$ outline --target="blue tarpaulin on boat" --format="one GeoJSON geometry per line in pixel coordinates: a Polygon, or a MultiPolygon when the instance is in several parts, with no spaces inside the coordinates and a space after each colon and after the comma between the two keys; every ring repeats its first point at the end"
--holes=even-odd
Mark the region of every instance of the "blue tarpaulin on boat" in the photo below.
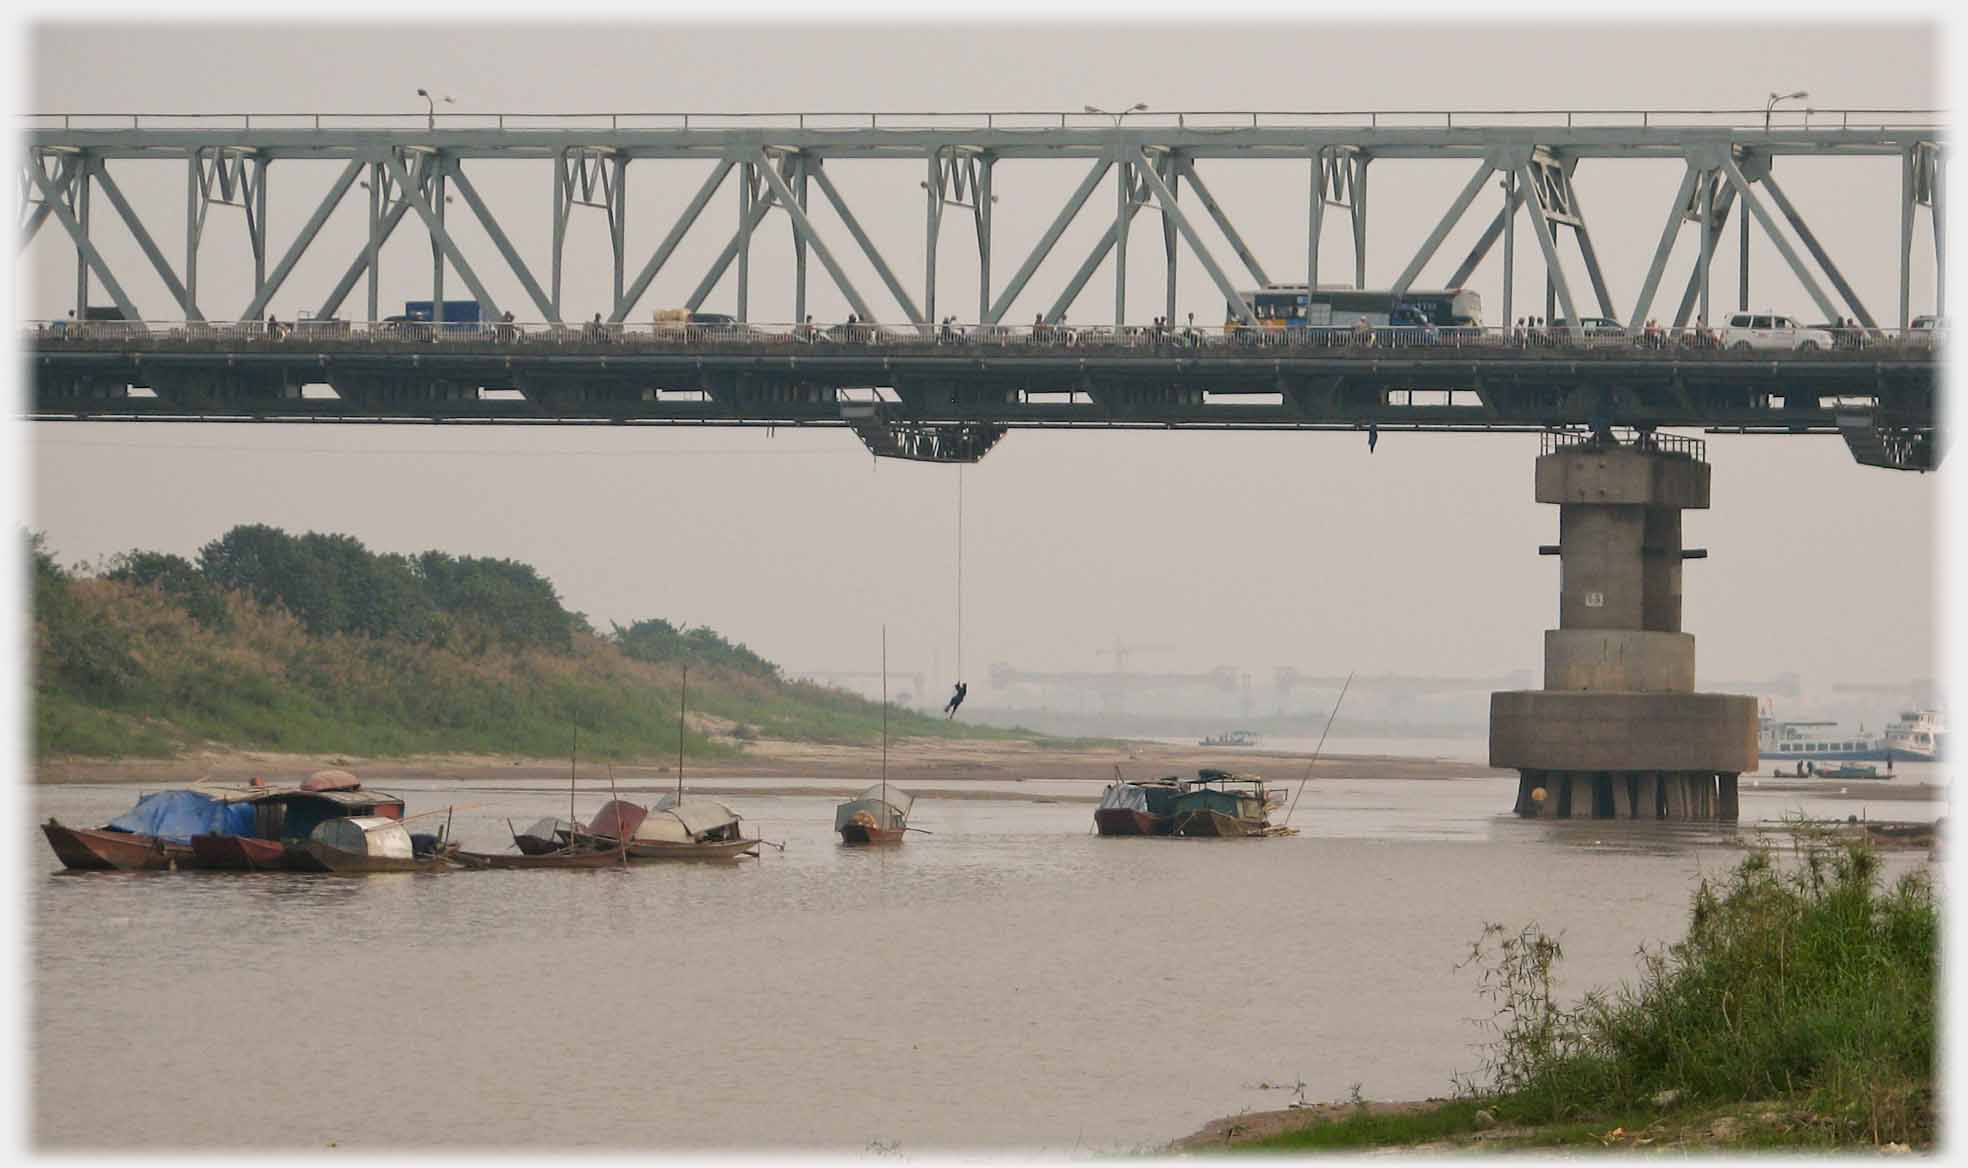
{"type": "Polygon", "coordinates": [[[174,842],[188,842],[194,834],[253,835],[255,810],[250,802],[228,802],[194,790],[171,790],[144,796],[133,808],[109,822],[108,829],[152,836],[174,842]]]}

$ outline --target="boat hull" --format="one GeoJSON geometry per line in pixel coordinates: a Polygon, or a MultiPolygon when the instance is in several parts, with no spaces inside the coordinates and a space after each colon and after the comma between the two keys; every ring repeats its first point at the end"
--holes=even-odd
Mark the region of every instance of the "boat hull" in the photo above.
{"type": "Polygon", "coordinates": [[[1236,838],[1263,835],[1264,824],[1238,818],[1213,809],[1204,808],[1180,813],[1174,819],[1174,834],[1190,837],[1223,838],[1236,838]]]}
{"type": "Polygon", "coordinates": [[[599,868],[623,865],[625,861],[620,850],[587,849],[583,850],[527,854],[458,852],[452,857],[461,865],[472,868],[507,870],[518,870],[558,868],[599,868]]]}
{"type": "Polygon", "coordinates": [[[748,854],[755,854],[759,846],[759,840],[742,838],[733,840],[674,843],[631,840],[626,846],[630,860],[734,860],[748,854]]]}
{"type": "Polygon", "coordinates": [[[1172,834],[1174,827],[1173,817],[1127,808],[1100,808],[1095,811],[1094,818],[1098,834],[1104,836],[1156,836],[1172,834]]]}
{"type": "Polygon", "coordinates": [[[843,845],[875,845],[898,844],[904,842],[906,828],[883,828],[869,824],[850,822],[842,825],[839,829],[843,845]]]}
{"type": "Polygon", "coordinates": [[[190,846],[172,843],[150,836],[96,829],[70,828],[52,820],[41,826],[57,856],[67,868],[82,870],[118,869],[123,870],[162,870],[192,863],[193,855],[190,846]]]}
{"type": "Polygon", "coordinates": [[[242,836],[213,834],[194,836],[191,843],[195,866],[202,869],[263,871],[285,869],[287,865],[287,848],[279,841],[242,836]]]}
{"type": "Polygon", "coordinates": [[[385,872],[437,871],[446,868],[449,862],[445,855],[407,858],[361,855],[330,847],[310,839],[300,849],[322,870],[338,874],[363,874],[385,872]]]}

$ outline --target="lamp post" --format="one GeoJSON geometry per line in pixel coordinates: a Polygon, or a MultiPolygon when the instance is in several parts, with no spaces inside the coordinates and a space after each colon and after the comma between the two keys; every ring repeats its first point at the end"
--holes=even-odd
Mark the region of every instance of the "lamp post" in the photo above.
{"type": "Polygon", "coordinates": [[[1765,121],[1764,127],[1766,134],[1770,131],[1772,114],[1775,106],[1782,101],[1797,99],[1806,99],[1810,96],[1807,91],[1800,90],[1785,94],[1770,93],[1766,102],[1765,121]]]}
{"type": "Polygon", "coordinates": [[[1118,113],[1090,105],[1083,106],[1086,113],[1112,117],[1117,128],[1122,124],[1122,120],[1129,114],[1136,112],[1145,112],[1149,107],[1144,103],[1139,102],[1118,113]]]}
{"type": "MultiPolygon", "coordinates": [[[[423,98],[427,101],[427,124],[429,129],[435,129],[435,106],[437,99],[424,88],[417,88],[416,95],[423,98]]],[[[440,99],[447,104],[455,103],[451,96],[445,96],[440,99]]]]}
{"type": "MultiPolygon", "coordinates": [[[[1749,247],[1750,235],[1750,212],[1746,203],[1740,221],[1739,292],[1739,312],[1747,312],[1750,308],[1749,295],[1750,273],[1749,247]]],[[[1771,92],[1766,102],[1764,131],[1769,135],[1773,111],[1776,105],[1787,100],[1806,99],[1810,96],[1807,91],[1801,90],[1783,94],[1771,92]]]]}

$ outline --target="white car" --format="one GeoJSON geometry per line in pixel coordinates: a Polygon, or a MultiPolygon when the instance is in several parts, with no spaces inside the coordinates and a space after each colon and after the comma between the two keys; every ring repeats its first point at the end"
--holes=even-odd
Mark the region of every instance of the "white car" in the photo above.
{"type": "Polygon", "coordinates": [[[1825,329],[1799,325],[1794,319],[1772,313],[1738,313],[1729,317],[1726,325],[1721,331],[1720,342],[1723,348],[1734,351],[1769,350],[1792,351],[1828,351],[1835,347],[1835,339],[1832,333],[1825,329]]]}

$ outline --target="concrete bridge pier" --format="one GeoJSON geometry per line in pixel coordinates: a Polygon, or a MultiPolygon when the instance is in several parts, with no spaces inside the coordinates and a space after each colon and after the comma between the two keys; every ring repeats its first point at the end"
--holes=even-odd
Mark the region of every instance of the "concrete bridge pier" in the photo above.
{"type": "Polygon", "coordinates": [[[1736,819],[1738,774],[1756,767],[1757,704],[1752,696],[1695,693],[1695,638],[1680,630],[1682,561],[1700,556],[1681,547],[1681,510],[1709,507],[1710,470],[1696,442],[1662,443],[1647,435],[1627,445],[1607,437],[1562,441],[1536,462],[1536,498],[1560,507],[1560,545],[1540,550],[1561,557],[1560,627],[1546,631],[1543,689],[1492,693],[1490,764],[1521,772],[1515,812],[1524,817],[1626,819],[1736,819]]]}

